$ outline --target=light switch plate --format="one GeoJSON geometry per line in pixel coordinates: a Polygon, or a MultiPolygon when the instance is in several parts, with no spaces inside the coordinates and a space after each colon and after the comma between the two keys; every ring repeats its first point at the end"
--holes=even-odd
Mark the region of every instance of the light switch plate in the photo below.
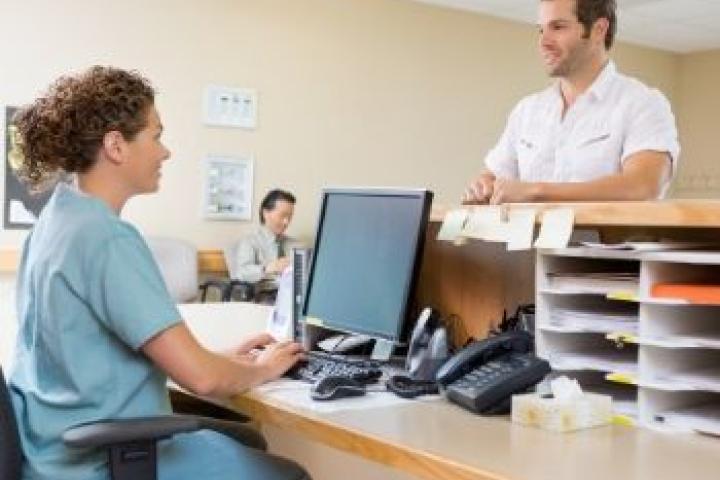
{"type": "Polygon", "coordinates": [[[245,128],[252,129],[256,128],[257,118],[257,93],[254,89],[238,88],[215,85],[208,85],[205,90],[203,106],[204,114],[203,124],[214,126],[221,126],[245,128]]]}

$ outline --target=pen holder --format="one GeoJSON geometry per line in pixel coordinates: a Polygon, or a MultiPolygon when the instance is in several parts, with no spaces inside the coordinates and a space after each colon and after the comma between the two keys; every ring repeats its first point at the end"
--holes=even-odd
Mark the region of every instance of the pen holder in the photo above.
{"type": "Polygon", "coordinates": [[[609,424],[612,419],[612,400],[610,396],[590,393],[584,393],[580,396],[569,401],[560,401],[551,395],[542,395],[534,393],[530,394],[514,395],[512,399],[512,413],[511,417],[513,422],[556,432],[567,432],[609,424]]]}

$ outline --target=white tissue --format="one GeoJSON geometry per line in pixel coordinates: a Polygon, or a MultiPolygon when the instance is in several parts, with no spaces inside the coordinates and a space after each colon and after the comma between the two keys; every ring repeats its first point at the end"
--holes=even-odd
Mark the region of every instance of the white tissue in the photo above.
{"type": "Polygon", "coordinates": [[[583,392],[577,380],[569,378],[565,376],[561,376],[552,380],[550,383],[551,390],[554,398],[559,402],[563,403],[568,402],[572,402],[582,398],[583,392]]]}

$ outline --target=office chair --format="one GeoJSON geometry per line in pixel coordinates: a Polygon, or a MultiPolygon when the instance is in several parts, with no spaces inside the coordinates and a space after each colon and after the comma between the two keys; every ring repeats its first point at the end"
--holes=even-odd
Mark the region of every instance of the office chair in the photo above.
{"type": "Polygon", "coordinates": [[[197,298],[198,286],[197,249],[189,243],[179,239],[163,237],[147,237],[146,241],[157,264],[170,294],[177,303],[184,303],[193,301],[197,298]]]}
{"type": "MultiPolygon", "coordinates": [[[[212,430],[227,436],[252,449],[255,454],[248,457],[247,478],[262,478],[266,480],[310,480],[309,475],[296,463],[266,452],[266,442],[258,432],[238,423],[188,415],[170,415],[155,417],[99,421],[76,426],[66,430],[63,436],[64,443],[71,448],[99,448],[108,450],[111,480],[157,480],[156,444],[158,440],[169,438],[178,433],[187,433],[203,429],[212,430]],[[272,471],[272,477],[267,477],[267,471],[272,471]]],[[[3,373],[0,366],[0,480],[21,480],[23,458],[17,425],[3,373]]]]}
{"type": "Polygon", "coordinates": [[[236,299],[240,301],[251,302],[257,301],[259,291],[258,286],[259,282],[255,283],[238,280],[238,275],[235,263],[236,253],[239,243],[237,242],[226,246],[223,250],[223,254],[228,271],[229,279],[208,279],[200,285],[201,294],[200,301],[205,303],[209,288],[217,288],[221,294],[221,301],[226,302],[236,299]]]}

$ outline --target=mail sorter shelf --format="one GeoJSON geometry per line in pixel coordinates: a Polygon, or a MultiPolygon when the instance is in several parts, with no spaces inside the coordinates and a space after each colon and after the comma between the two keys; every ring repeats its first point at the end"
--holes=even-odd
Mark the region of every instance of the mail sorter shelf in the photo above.
{"type": "Polygon", "coordinates": [[[555,370],[554,375],[567,374],[577,379],[586,390],[594,391],[603,390],[602,379],[623,382],[622,390],[605,389],[615,399],[617,412],[631,415],[633,407],[641,425],[645,426],[720,433],[720,305],[696,305],[683,300],[651,298],[652,286],[661,283],[720,283],[717,273],[720,257],[717,253],[687,252],[600,252],[583,249],[538,251],[536,334],[538,354],[548,359],[555,370]],[[616,279],[619,272],[636,275],[634,295],[612,295],[613,284],[602,285],[603,274],[616,279]],[[567,281],[560,289],[556,278],[577,279],[579,286],[567,281]],[[588,277],[591,284],[607,287],[594,292],[586,286],[588,277]],[[616,353],[609,339],[625,347],[616,353]],[[624,298],[627,302],[617,302],[612,298],[624,298]]]}

